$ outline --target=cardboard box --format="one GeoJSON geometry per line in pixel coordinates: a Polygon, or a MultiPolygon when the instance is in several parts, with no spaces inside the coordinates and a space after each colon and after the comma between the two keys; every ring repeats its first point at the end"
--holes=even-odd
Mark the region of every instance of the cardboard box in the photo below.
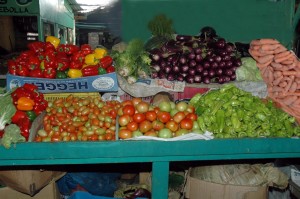
{"type": "Polygon", "coordinates": [[[7,187],[0,188],[0,198],[11,199],[60,199],[61,197],[57,186],[55,182],[52,182],[49,184],[33,196],[31,196],[27,194],[22,193],[11,188],[7,187]]]}
{"type": "Polygon", "coordinates": [[[77,92],[113,92],[118,91],[118,82],[117,77],[115,71],[114,73],[110,73],[102,75],[85,77],[76,78],[58,79],[36,78],[17,76],[9,74],[6,75],[6,84],[7,90],[11,90],[12,88],[24,85],[25,83],[29,83],[37,85],[40,93],[54,93],[77,92]]]}
{"type": "Polygon", "coordinates": [[[186,186],[185,189],[185,197],[191,199],[247,199],[267,199],[268,197],[268,187],[260,186],[243,186],[224,184],[220,184],[208,182],[198,179],[189,176],[187,180],[186,186]]]}

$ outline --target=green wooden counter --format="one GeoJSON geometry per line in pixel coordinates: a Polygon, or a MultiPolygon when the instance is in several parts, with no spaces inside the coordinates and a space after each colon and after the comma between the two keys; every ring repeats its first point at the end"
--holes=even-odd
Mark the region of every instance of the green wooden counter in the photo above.
{"type": "Polygon", "coordinates": [[[87,164],[116,163],[127,163],[152,162],[152,193],[154,199],[160,199],[167,198],[168,188],[169,162],[178,161],[213,160],[261,159],[276,158],[300,158],[300,139],[286,138],[258,138],[256,139],[224,139],[204,140],[182,141],[127,141],[95,142],[39,143],[23,143],[17,144],[9,149],[0,147],[0,166],[39,165],[87,164]]]}

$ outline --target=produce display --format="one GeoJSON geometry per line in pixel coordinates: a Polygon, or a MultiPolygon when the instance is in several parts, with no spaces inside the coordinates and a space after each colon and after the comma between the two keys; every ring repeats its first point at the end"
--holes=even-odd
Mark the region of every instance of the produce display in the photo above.
{"type": "Polygon", "coordinates": [[[296,55],[285,47],[278,41],[274,39],[270,39],[266,38],[266,39],[253,40],[250,44],[249,54],[256,60],[258,68],[259,68],[263,79],[266,83],[268,88],[268,96],[274,101],[286,112],[295,117],[300,121],[300,110],[299,112],[300,104],[299,92],[300,88],[299,84],[300,82],[300,63],[296,55]]]}
{"type": "Polygon", "coordinates": [[[35,41],[28,44],[28,50],[22,52],[16,57],[7,61],[8,68],[8,72],[13,75],[38,78],[60,79],[69,78],[76,78],[84,76],[91,76],[114,72],[113,61],[112,57],[108,55],[107,50],[103,48],[97,48],[92,50],[90,44],[84,44],[80,46],[69,44],[60,44],[60,40],[53,36],[48,36],[45,42],[35,41]]]}
{"type": "Polygon", "coordinates": [[[232,84],[227,84],[218,89],[212,90],[204,95],[197,94],[191,99],[190,104],[194,105],[198,116],[197,120],[201,131],[208,131],[213,132],[216,138],[230,138],[253,137],[285,137],[300,136],[300,128],[296,123],[295,118],[282,110],[278,108],[277,109],[271,100],[263,100],[244,91],[239,89],[232,84]]]}
{"type": "Polygon", "coordinates": [[[12,143],[23,141],[27,141],[30,134],[30,130],[32,123],[38,115],[45,111],[48,106],[48,102],[44,99],[44,95],[38,92],[38,87],[32,84],[25,83],[23,86],[17,88],[10,92],[5,93],[4,95],[0,97],[1,105],[5,106],[1,109],[2,111],[1,116],[0,131],[1,143],[8,149],[12,143]]]}

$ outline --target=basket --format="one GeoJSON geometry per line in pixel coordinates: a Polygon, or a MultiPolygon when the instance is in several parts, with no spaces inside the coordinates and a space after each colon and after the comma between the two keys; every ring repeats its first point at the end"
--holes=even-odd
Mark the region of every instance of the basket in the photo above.
{"type": "Polygon", "coordinates": [[[98,92],[83,92],[81,93],[45,93],[44,96],[45,100],[47,100],[49,102],[53,101],[60,98],[66,98],[70,95],[73,95],[75,97],[101,97],[100,93],[98,92]]]}
{"type": "Polygon", "coordinates": [[[300,187],[295,183],[291,180],[289,180],[289,189],[290,191],[293,195],[294,196],[297,198],[300,198],[300,187]]]}

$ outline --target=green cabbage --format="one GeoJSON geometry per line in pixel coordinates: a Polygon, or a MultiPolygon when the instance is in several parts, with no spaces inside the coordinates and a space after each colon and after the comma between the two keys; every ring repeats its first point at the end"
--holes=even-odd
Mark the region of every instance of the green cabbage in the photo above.
{"type": "Polygon", "coordinates": [[[10,92],[8,92],[0,96],[0,130],[2,130],[4,129],[6,125],[11,123],[11,119],[14,114],[15,114],[16,110],[16,109],[13,103],[13,100],[10,94],[12,93],[10,92]]]}
{"type": "Polygon", "coordinates": [[[21,131],[19,127],[15,124],[10,124],[4,128],[4,134],[1,140],[1,144],[6,148],[8,149],[12,146],[10,145],[13,144],[20,142],[24,142],[26,141],[24,137],[21,135],[21,131]]]}
{"type": "Polygon", "coordinates": [[[236,71],[236,80],[239,81],[262,81],[262,77],[261,76],[260,71],[257,66],[256,63],[256,61],[251,57],[243,57],[242,59],[241,57],[242,64],[236,71]]]}

